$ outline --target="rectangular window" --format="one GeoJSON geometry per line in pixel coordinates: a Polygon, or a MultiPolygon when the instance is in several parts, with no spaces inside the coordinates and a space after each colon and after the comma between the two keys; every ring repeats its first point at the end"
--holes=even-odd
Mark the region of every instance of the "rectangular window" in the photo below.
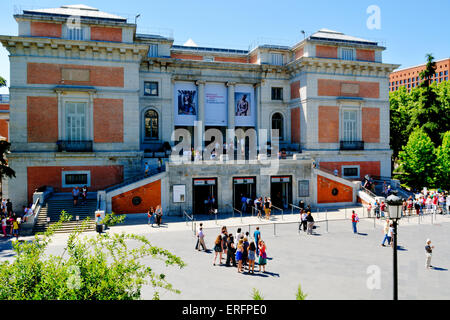
{"type": "Polygon", "coordinates": [[[343,113],[343,141],[348,142],[354,142],[358,140],[357,137],[358,137],[357,130],[357,111],[349,110],[345,110],[343,113]]]}
{"type": "Polygon", "coordinates": [[[67,28],[67,38],[70,40],[84,40],[84,32],[83,28],[67,28]]]}
{"type": "Polygon", "coordinates": [[[448,71],[444,71],[444,75],[448,75],[448,71]]]}
{"type": "Polygon", "coordinates": [[[80,187],[85,186],[90,187],[91,185],[91,175],[90,171],[63,171],[62,174],[62,187],[65,188],[78,186],[80,187]]]}
{"type": "Polygon", "coordinates": [[[271,64],[274,65],[279,65],[279,66],[283,65],[283,55],[279,53],[272,53],[271,56],[271,64]]]}
{"type": "Polygon", "coordinates": [[[359,178],[359,167],[342,167],[343,177],[350,178],[359,178]]]}
{"type": "Polygon", "coordinates": [[[298,183],[298,197],[309,197],[309,180],[299,180],[298,183]]]}
{"type": "Polygon", "coordinates": [[[350,48],[342,48],[341,53],[341,58],[344,60],[354,60],[354,50],[350,48]]]}
{"type": "Polygon", "coordinates": [[[149,48],[148,57],[158,57],[158,44],[150,44],[149,48]]]}
{"type": "Polygon", "coordinates": [[[71,141],[82,141],[86,140],[86,103],[80,102],[67,102],[65,106],[66,106],[65,114],[66,118],[66,140],[71,141]]]}
{"type": "Polygon", "coordinates": [[[276,87],[272,87],[271,90],[271,96],[272,100],[283,100],[283,88],[276,87]]]}
{"type": "Polygon", "coordinates": [[[157,96],[159,95],[158,88],[158,82],[151,82],[145,81],[144,84],[144,95],[147,96],[157,96]]]}

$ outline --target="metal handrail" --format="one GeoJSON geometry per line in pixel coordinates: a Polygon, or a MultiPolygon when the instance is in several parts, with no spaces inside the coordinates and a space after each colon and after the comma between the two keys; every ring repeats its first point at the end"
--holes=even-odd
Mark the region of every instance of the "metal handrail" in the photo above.
{"type": "Polygon", "coordinates": [[[283,220],[283,216],[284,210],[280,208],[275,206],[272,204],[270,208],[275,208],[275,209],[280,211],[282,216],[282,220],[283,220]]]}
{"type": "Polygon", "coordinates": [[[194,214],[190,215],[185,211],[187,210],[183,210],[183,216],[187,217],[186,218],[186,225],[188,225],[188,218],[191,222],[191,225],[192,231],[196,232],[195,231],[194,224],[194,220],[195,220],[193,215],[194,214]]]}
{"type": "Polygon", "coordinates": [[[141,173],[141,174],[126,179],[120,183],[111,185],[105,188],[104,191],[107,193],[115,190],[121,187],[150,177],[160,173],[165,172],[165,166],[162,166],[160,169],[156,168],[150,170],[148,175],[146,177],[145,173],[141,173]]]}
{"type": "Polygon", "coordinates": [[[301,213],[302,208],[299,207],[292,204],[288,204],[290,207],[291,205],[291,214],[294,214],[294,208],[300,209],[299,210],[301,213]]]}
{"type": "Polygon", "coordinates": [[[233,210],[239,212],[240,214],[241,220],[241,224],[242,222],[242,211],[239,210],[235,208],[233,208],[233,210]]]}
{"type": "Polygon", "coordinates": [[[368,194],[372,197],[374,198],[378,196],[377,195],[373,193],[373,192],[361,185],[361,189],[362,191],[367,193],[368,194]]]}

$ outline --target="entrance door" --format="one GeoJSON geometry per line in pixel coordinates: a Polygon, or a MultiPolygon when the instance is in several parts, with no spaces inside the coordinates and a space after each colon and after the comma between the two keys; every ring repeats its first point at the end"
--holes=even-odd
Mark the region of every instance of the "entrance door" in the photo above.
{"type": "Polygon", "coordinates": [[[271,178],[271,200],[273,205],[281,209],[288,209],[288,205],[292,202],[292,180],[291,176],[275,176],[271,178]]]}
{"type": "MultiPolygon", "coordinates": [[[[247,198],[255,199],[256,195],[256,177],[237,177],[233,179],[233,205],[235,209],[241,210],[242,206],[241,200],[244,195],[247,198]]],[[[251,213],[251,208],[248,207],[245,213],[251,213]]]]}
{"type": "Polygon", "coordinates": [[[198,178],[193,180],[193,214],[208,214],[210,208],[217,209],[217,178],[198,178]]]}

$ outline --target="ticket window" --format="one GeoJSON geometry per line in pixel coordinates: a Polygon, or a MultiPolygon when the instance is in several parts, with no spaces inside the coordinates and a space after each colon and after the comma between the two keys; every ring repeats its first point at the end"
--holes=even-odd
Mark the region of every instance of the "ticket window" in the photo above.
{"type": "MultiPolygon", "coordinates": [[[[247,198],[255,199],[256,195],[256,177],[237,177],[233,179],[233,204],[235,209],[242,210],[242,204],[241,200],[244,195],[247,198]]],[[[247,208],[246,213],[250,213],[251,208],[247,208]]]]}
{"type": "Polygon", "coordinates": [[[289,176],[279,176],[275,177],[271,177],[271,200],[273,205],[281,209],[288,209],[290,204],[292,203],[292,178],[289,176]]]}
{"type": "Polygon", "coordinates": [[[200,179],[193,179],[193,214],[208,214],[211,209],[217,209],[217,178],[202,178],[200,179]],[[214,202],[209,200],[214,199],[214,202]]]}

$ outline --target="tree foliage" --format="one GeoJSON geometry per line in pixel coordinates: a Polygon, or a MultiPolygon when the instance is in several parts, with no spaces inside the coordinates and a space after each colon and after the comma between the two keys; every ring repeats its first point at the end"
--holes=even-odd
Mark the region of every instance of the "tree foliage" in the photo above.
{"type": "Polygon", "coordinates": [[[82,231],[86,229],[88,225],[86,219],[69,237],[67,243],[62,254],[58,256],[46,254],[46,250],[56,230],[66,221],[70,221],[71,217],[63,212],[60,221],[51,227],[43,234],[36,235],[32,242],[14,242],[13,246],[16,256],[13,262],[3,262],[0,266],[0,299],[9,300],[132,300],[141,298],[142,285],[151,284],[155,290],[154,298],[159,298],[158,290],[163,289],[179,293],[166,279],[165,275],[156,273],[151,267],[143,265],[139,260],[149,256],[165,262],[166,266],[173,265],[182,267],[186,264],[178,257],[166,250],[152,245],[145,237],[129,234],[99,234],[95,236],[81,238],[82,231]]]}
{"type": "Polygon", "coordinates": [[[399,153],[407,143],[410,135],[416,127],[422,128],[429,136],[436,146],[441,144],[443,134],[450,129],[450,82],[445,81],[438,84],[435,82],[431,83],[432,76],[436,71],[436,66],[434,61],[432,55],[427,55],[427,64],[425,69],[420,74],[422,82],[418,87],[412,88],[409,93],[404,86],[400,86],[399,90],[390,93],[390,142],[393,153],[393,161],[397,159],[399,153]]]}
{"type": "Polygon", "coordinates": [[[436,186],[440,187],[446,190],[450,190],[450,131],[447,131],[444,135],[442,145],[437,148],[436,149],[436,186]]]}
{"type": "Polygon", "coordinates": [[[430,187],[434,186],[435,168],[435,162],[434,145],[430,138],[424,130],[418,127],[411,133],[408,142],[399,153],[399,157],[401,170],[405,173],[403,180],[410,186],[414,188],[430,187]]]}

